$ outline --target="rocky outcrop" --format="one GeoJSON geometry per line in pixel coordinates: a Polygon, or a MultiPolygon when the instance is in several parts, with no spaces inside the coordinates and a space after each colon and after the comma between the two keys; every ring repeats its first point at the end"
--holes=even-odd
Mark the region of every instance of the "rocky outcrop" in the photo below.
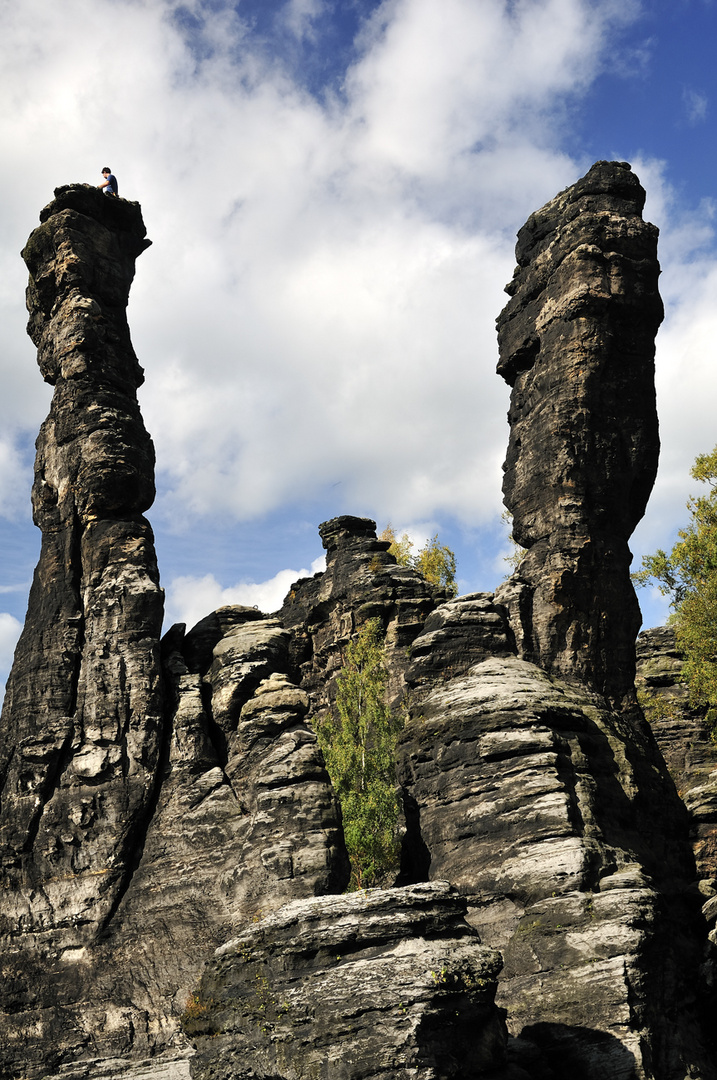
{"type": "Polygon", "coordinates": [[[676,1077],[681,1067],[699,1060],[701,1049],[682,1045],[690,1027],[695,977],[701,957],[699,903],[690,888],[693,874],[682,809],[647,729],[638,714],[629,717],[606,710],[600,698],[561,681],[522,660],[508,655],[481,661],[423,698],[404,732],[400,752],[400,779],[411,808],[404,873],[409,879],[448,879],[469,901],[468,918],[486,944],[499,948],[505,961],[496,1002],[505,1008],[516,1055],[530,1063],[538,1054],[547,1077],[676,1077]]]}
{"type": "Polygon", "coordinates": [[[644,510],[656,467],[657,431],[652,374],[655,334],[662,312],[657,290],[656,231],[639,216],[645,195],[627,165],[600,162],[584,178],[531,217],[519,236],[512,299],[498,321],[502,373],[511,384],[511,436],[503,485],[517,540],[528,549],[515,574],[492,596],[465,597],[436,609],[413,644],[406,677],[411,713],[398,752],[407,823],[402,880],[447,879],[468,899],[468,920],[505,958],[496,1001],[506,1009],[512,1052],[533,1076],[595,1078],[713,1076],[695,1001],[708,999],[700,977],[704,932],[684,809],[634,696],[634,640],[640,617],[628,572],[630,533],[644,510]]]}
{"type": "Polygon", "coordinates": [[[376,890],[289,904],[277,914],[260,921],[218,950],[185,1017],[185,1028],[193,1034],[199,1050],[190,1067],[193,1080],[273,1080],[277,1077],[325,1076],[343,1080],[385,1077],[395,1080],[477,1077],[505,1078],[505,1027],[493,1001],[500,956],[484,946],[464,920],[465,902],[443,882],[403,889],[376,890]]]}
{"type": "MultiPolygon", "coordinates": [[[[640,701],[671,775],[689,815],[690,829],[698,873],[706,896],[717,895],[717,749],[705,707],[690,705],[688,686],[681,677],[684,659],[676,644],[675,633],[671,627],[662,626],[641,633],[637,642],[637,671],[636,684],[640,701]]],[[[713,905],[714,910],[713,923],[717,916],[717,905],[713,905]]]]}
{"type": "Polygon", "coordinates": [[[500,599],[508,606],[521,657],[559,675],[579,680],[618,703],[633,690],[635,640],[641,617],[629,576],[628,539],[643,514],[654,481],[659,447],[654,385],[654,337],[664,314],[658,291],[657,229],[641,219],[645,193],[627,164],[599,161],[583,178],[532,215],[518,234],[516,274],[507,289],[512,298],[498,319],[500,358],[498,369],[511,387],[510,436],[503,489],[516,541],[528,550],[510,582],[500,590],[500,599]]]}
{"type": "Polygon", "coordinates": [[[326,570],[294,584],[277,614],[283,626],[292,632],[292,669],[295,677],[310,696],[312,713],[324,711],[333,699],[335,678],[343,663],[343,650],[356,632],[369,619],[378,617],[385,632],[385,656],[389,677],[388,694],[391,704],[399,704],[405,691],[405,674],[410,646],[422,628],[427,616],[446,596],[445,591],[429,583],[411,568],[398,565],[394,556],[388,553],[390,542],[377,539],[375,521],[345,515],[320,524],[319,531],[326,554],[326,570]]]}
{"type": "MultiPolygon", "coordinates": [[[[628,536],[644,509],[657,458],[651,342],[660,319],[654,229],[641,220],[642,190],[626,165],[603,162],[532,217],[520,235],[512,299],[500,319],[501,370],[513,387],[505,490],[517,540],[529,550],[517,572],[495,595],[479,593],[451,600],[392,558],[368,518],[339,517],[321,525],[327,571],[296,583],[274,617],[240,605],[218,609],[188,632],[175,625],[159,644],[160,592],[145,510],[152,501],[152,452],[134,396],[141,377],[123,315],[135,257],[146,244],[139,208],[85,187],[60,188],[28,244],[30,326],[43,374],[57,386],[51,413],[41,432],[33,500],[44,545],[3,713],[0,757],[3,890],[0,896],[0,1077],[4,1080],[188,1080],[295,1080],[299,1077],[521,1080],[716,1080],[701,1015],[713,1008],[709,980],[717,986],[705,924],[716,896],[707,747],[685,749],[691,719],[653,724],[693,816],[683,805],[633,694],[635,603],[628,577],[628,536]],[[385,630],[390,703],[409,715],[398,753],[407,828],[399,887],[342,896],[348,869],[337,806],[308,717],[331,707],[346,644],[374,616],[385,630]],[[698,885],[689,834],[695,828],[702,879],[698,885]]],[[[642,677],[653,695],[678,699],[675,656],[657,639],[643,649],[642,677]]]]}

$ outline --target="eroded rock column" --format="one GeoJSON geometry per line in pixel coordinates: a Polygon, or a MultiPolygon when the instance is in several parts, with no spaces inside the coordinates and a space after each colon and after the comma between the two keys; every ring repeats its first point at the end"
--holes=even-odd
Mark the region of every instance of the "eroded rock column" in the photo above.
{"type": "Polygon", "coordinates": [[[137,256],[148,246],[139,204],[107,198],[85,185],[58,188],[22,254],[31,274],[27,294],[30,336],[38,349],[38,362],[44,379],[55,387],[51,410],[38,436],[33,497],[34,520],[42,532],[42,548],[31,591],[26,620],[9,680],[0,729],[1,831],[3,878],[13,911],[6,911],[13,934],[39,933],[60,946],[82,945],[110,914],[127,880],[133,849],[152,798],[162,738],[162,707],[159,644],[163,608],[151,527],[142,515],[154,499],[154,451],[140,414],[136,393],[144,375],[133,350],[125,313],[137,256]]]}
{"type": "Polygon", "coordinates": [[[511,386],[510,435],[503,489],[516,541],[528,550],[521,564],[499,597],[509,608],[521,656],[557,674],[581,680],[616,703],[632,691],[634,676],[634,641],[642,620],[629,576],[631,557],[627,541],[643,513],[655,478],[659,446],[654,385],[654,337],[664,314],[658,291],[657,228],[641,219],[646,194],[627,163],[598,161],[587,175],[532,215],[518,235],[516,272],[507,290],[512,297],[498,320],[500,355],[498,370],[511,386]]]}

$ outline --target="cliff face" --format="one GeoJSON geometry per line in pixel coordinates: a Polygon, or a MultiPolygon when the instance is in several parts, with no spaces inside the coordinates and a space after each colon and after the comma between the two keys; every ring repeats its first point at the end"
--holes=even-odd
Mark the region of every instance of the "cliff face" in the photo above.
{"type": "MultiPolygon", "coordinates": [[[[161,596],[145,511],[152,501],[152,451],[134,398],[141,376],[123,317],[136,256],[146,245],[139,207],[83,187],[59,189],[28,243],[30,329],[44,376],[57,385],[51,413],[41,432],[33,500],[44,542],[1,721],[3,888],[0,898],[0,1077],[15,1080],[293,1080],[308,1075],[334,1080],[575,1080],[714,1080],[714,1054],[705,1048],[714,972],[711,903],[716,897],[710,751],[685,751],[693,719],[647,725],[633,693],[634,637],[639,617],[628,575],[630,533],[643,511],[656,467],[657,431],[652,380],[653,336],[661,318],[654,228],[641,220],[643,191],[626,165],[603,162],[536,214],[520,233],[511,300],[499,320],[502,372],[513,387],[505,491],[517,539],[529,550],[514,576],[496,591],[451,599],[393,560],[369,519],[345,516],[321,525],[327,571],[296,583],[274,617],[241,606],[218,609],[188,632],[175,625],[159,643],[161,596]],[[396,762],[406,811],[401,877],[391,888],[345,895],[347,861],[337,804],[308,717],[332,707],[345,645],[374,616],[385,629],[390,703],[408,717],[396,762]],[[692,811],[690,819],[660,752],[659,741],[692,811]]],[[[679,695],[661,643],[651,643],[640,676],[660,694],[679,695]]]]}
{"type": "Polygon", "coordinates": [[[664,314],[658,291],[657,229],[641,219],[645,193],[627,164],[600,161],[579,181],[530,217],[518,236],[516,274],[507,289],[512,298],[498,319],[500,358],[498,369],[511,387],[510,436],[503,489],[516,541],[528,551],[501,598],[509,605],[521,656],[555,673],[580,680],[617,703],[633,690],[634,641],[642,619],[629,577],[631,556],[626,542],[643,514],[655,478],[659,448],[654,386],[654,337],[664,314]]]}

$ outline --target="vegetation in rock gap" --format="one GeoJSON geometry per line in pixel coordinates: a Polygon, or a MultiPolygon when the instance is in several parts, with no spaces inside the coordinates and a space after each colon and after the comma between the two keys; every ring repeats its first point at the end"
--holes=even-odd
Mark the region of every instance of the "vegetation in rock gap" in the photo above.
{"type": "Polygon", "coordinates": [[[455,597],[458,591],[455,579],[456,573],[456,561],[454,552],[445,545],[440,544],[438,534],[434,535],[425,545],[413,554],[413,543],[405,532],[399,539],[389,522],[378,538],[390,542],[389,553],[393,555],[399,565],[408,566],[420,573],[428,582],[445,588],[449,598],[455,597]]]}
{"type": "Polygon", "coordinates": [[[390,710],[384,701],[387,678],[381,622],[375,618],[368,621],[347,648],[343,667],[338,677],[335,711],[316,720],[314,724],[332,782],[341,804],[345,837],[352,868],[350,890],[376,885],[387,873],[398,868],[398,842],[396,832],[399,804],[395,775],[395,749],[403,719],[390,710]]]}
{"type": "Polygon", "coordinates": [[[643,557],[642,569],[632,576],[638,585],[644,585],[654,578],[663,594],[670,596],[677,642],[685,656],[684,675],[689,686],[692,704],[709,706],[708,721],[713,722],[717,714],[717,446],[711,453],[698,456],[691,471],[693,477],[709,486],[709,494],[690,498],[686,504],[691,516],[689,524],[678,532],[679,538],[669,554],[660,549],[653,555],[643,557]]]}

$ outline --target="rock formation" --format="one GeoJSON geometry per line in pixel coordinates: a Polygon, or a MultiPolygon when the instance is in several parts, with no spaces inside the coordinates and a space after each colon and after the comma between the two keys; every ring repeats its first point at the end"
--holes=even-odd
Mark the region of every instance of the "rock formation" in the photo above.
{"type": "Polygon", "coordinates": [[[257,1076],[334,1076],[343,1080],[385,1077],[395,1080],[504,1076],[506,1034],[503,1021],[493,1004],[496,976],[501,964],[499,954],[481,945],[477,935],[464,921],[465,902],[443,882],[403,889],[378,890],[292,903],[221,947],[207,970],[185,1027],[194,1031],[199,1052],[191,1067],[194,1080],[244,1080],[257,1076]]]}
{"type": "MultiPolygon", "coordinates": [[[[43,373],[56,387],[51,413],[40,434],[33,502],[44,542],[2,717],[0,760],[3,886],[0,902],[0,1080],[266,1080],[396,1078],[431,1080],[717,1080],[704,1017],[713,1009],[715,874],[710,748],[685,751],[695,717],[647,724],[634,695],[634,638],[640,618],[629,578],[628,539],[645,506],[656,468],[657,428],[652,378],[653,338],[661,317],[654,229],[640,218],[644,192],[626,164],[602,162],[531,218],[519,236],[512,298],[499,320],[501,371],[513,387],[504,495],[526,557],[498,592],[450,599],[391,557],[369,519],[344,516],[321,525],[327,571],[296,583],[275,616],[238,606],[220,608],[190,630],[174,625],[160,643],[161,595],[145,511],[153,501],[152,452],[134,397],[141,376],[123,316],[136,255],[146,246],[139,207],[80,185],[59,189],[28,243],[30,329],[43,373]],[[408,716],[396,763],[404,797],[405,839],[400,878],[392,888],[341,896],[348,870],[338,807],[308,718],[332,707],[346,643],[373,616],[385,628],[390,704],[408,716]],[[658,748],[659,741],[689,806],[688,814],[658,748]]],[[[679,698],[670,643],[656,635],[641,647],[641,678],[653,697],[679,698]]]]}
{"type": "MultiPolygon", "coordinates": [[[[706,707],[692,706],[689,699],[689,690],[682,678],[684,659],[677,646],[673,629],[666,625],[641,633],[637,642],[637,671],[636,684],[640,700],[658,745],[689,816],[691,836],[698,874],[704,894],[709,898],[717,894],[717,747],[706,707]]],[[[717,917],[717,905],[713,905],[712,923],[717,917]]]]}
{"type": "Polygon", "coordinates": [[[586,176],[531,216],[519,233],[516,251],[518,266],[507,290],[512,298],[498,319],[500,358],[498,369],[511,387],[510,434],[503,489],[516,541],[528,550],[502,599],[509,605],[520,655],[557,674],[579,679],[617,703],[633,690],[634,644],[641,618],[630,580],[628,539],[643,514],[655,478],[659,448],[654,385],[654,337],[664,314],[658,291],[657,229],[641,219],[646,194],[626,163],[598,162],[586,176]]]}
{"type": "Polygon", "coordinates": [[[28,613],[8,683],[0,740],[2,866],[6,885],[16,896],[14,918],[24,934],[41,934],[40,940],[80,945],[88,923],[99,929],[111,915],[131,875],[133,851],[146,825],[162,747],[162,696],[159,649],[163,605],[150,526],[141,514],[154,500],[154,452],[140,415],[135,392],[144,377],[131,345],[125,313],[136,258],[149,244],[138,205],[111,201],[92,189],[60,188],[22,252],[31,274],[27,295],[29,326],[43,377],[55,387],[51,410],[38,438],[33,493],[34,520],[42,531],[42,548],[30,595],[28,613]]]}
{"type": "Polygon", "coordinates": [[[397,565],[395,557],[387,553],[391,543],[377,539],[375,521],[346,515],[321,524],[319,531],[326,553],[326,570],[309,579],[302,579],[293,584],[278,615],[283,626],[292,631],[292,658],[295,675],[310,695],[314,713],[326,709],[333,699],[334,680],[343,663],[343,650],[357,629],[370,618],[379,618],[386,634],[386,658],[389,675],[388,695],[392,704],[399,703],[405,691],[404,673],[408,663],[408,650],[430,613],[445,596],[444,590],[430,584],[411,568],[397,565]]]}
{"type": "Polygon", "coordinates": [[[42,372],[56,387],[51,413],[39,436],[33,504],[44,541],[2,714],[2,799],[3,889],[0,911],[0,1077],[125,1075],[128,1063],[163,1052],[157,1076],[188,1076],[189,1043],[179,1030],[179,1018],[211,951],[243,923],[292,899],[344,888],[348,871],[337,809],[314,734],[305,722],[308,696],[289,681],[289,633],[253,609],[221,609],[185,637],[183,627],[172,628],[159,652],[162,600],[149,525],[142,515],[153,499],[153,451],[135,400],[142,373],[131,346],[125,312],[136,257],[147,245],[139,206],[105,198],[93,187],[59,188],[23,252],[30,270],[30,327],[42,372]]]}

